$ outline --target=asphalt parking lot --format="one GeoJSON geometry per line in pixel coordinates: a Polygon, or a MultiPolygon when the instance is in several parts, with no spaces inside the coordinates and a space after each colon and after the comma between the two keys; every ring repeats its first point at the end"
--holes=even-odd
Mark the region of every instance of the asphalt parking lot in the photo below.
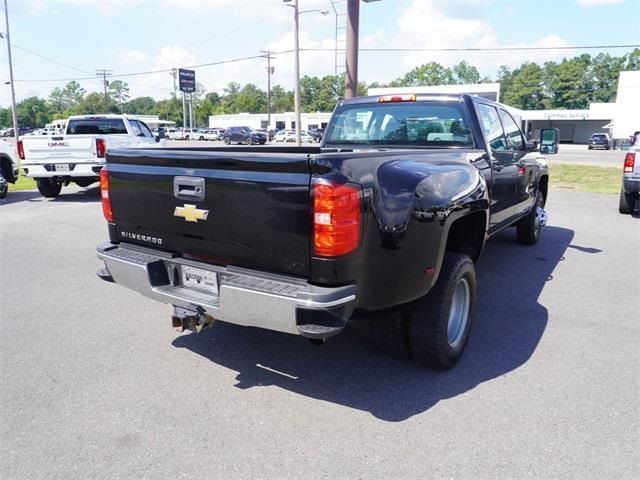
{"type": "Polygon", "coordinates": [[[4,479],[77,478],[538,478],[639,478],[640,350],[638,275],[640,268],[640,218],[617,214],[617,196],[552,192],[548,208],[551,217],[540,242],[532,248],[518,245],[511,230],[493,238],[479,263],[479,304],[468,349],[460,364],[450,372],[435,372],[369,350],[355,328],[317,348],[302,338],[220,323],[201,334],[176,334],[170,327],[169,308],[96,278],[95,246],[107,237],[96,188],[69,190],[56,200],[44,200],[35,192],[12,192],[0,204],[2,310],[0,350],[0,477],[4,479]]]}

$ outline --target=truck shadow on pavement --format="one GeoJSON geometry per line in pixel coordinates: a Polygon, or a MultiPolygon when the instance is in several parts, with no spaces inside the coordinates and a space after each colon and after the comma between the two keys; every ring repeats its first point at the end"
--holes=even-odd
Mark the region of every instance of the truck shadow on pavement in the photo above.
{"type": "Polygon", "coordinates": [[[272,385],[309,397],[368,412],[382,420],[392,422],[403,421],[428,410],[439,402],[462,394],[482,383],[512,372],[530,360],[544,332],[549,318],[547,309],[537,301],[543,289],[553,285],[553,273],[574,236],[572,230],[547,226],[538,244],[530,248],[516,244],[513,228],[499,234],[489,242],[477,267],[478,279],[478,301],[472,333],[464,356],[455,368],[445,372],[430,370],[408,361],[398,360],[370,350],[356,328],[349,329],[326,343],[323,347],[315,347],[303,338],[257,329],[234,326],[221,322],[200,334],[186,334],[175,339],[173,345],[178,348],[186,348],[222,366],[238,372],[236,388],[244,389],[272,385]]]}
{"type": "Polygon", "coordinates": [[[64,203],[68,202],[71,203],[87,203],[100,202],[101,200],[99,186],[94,185],[89,187],[82,187],[78,190],[65,192],[64,188],[59,196],[54,199],[48,200],[50,201],[64,203]]]}
{"type": "Polygon", "coordinates": [[[12,204],[25,201],[30,201],[37,198],[41,197],[40,193],[36,191],[9,191],[7,197],[0,199],[0,206],[12,204]]]}

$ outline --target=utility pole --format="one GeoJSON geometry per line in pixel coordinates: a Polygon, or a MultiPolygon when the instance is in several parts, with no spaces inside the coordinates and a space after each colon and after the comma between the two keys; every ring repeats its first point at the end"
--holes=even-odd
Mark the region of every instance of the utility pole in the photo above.
{"type": "Polygon", "coordinates": [[[260,51],[264,54],[263,57],[267,59],[267,112],[268,117],[267,128],[267,134],[271,126],[271,76],[274,72],[274,67],[271,67],[271,61],[274,57],[272,56],[270,51],[260,51]]]}
{"type": "Polygon", "coordinates": [[[173,78],[173,83],[174,97],[177,98],[177,84],[176,82],[178,70],[174,68],[172,70],[171,68],[170,74],[173,78]]]}
{"type": "Polygon", "coordinates": [[[112,75],[113,70],[101,69],[96,69],[96,74],[98,77],[102,77],[103,81],[104,90],[105,108],[105,113],[108,113],[108,109],[109,99],[107,90],[109,83],[106,78],[112,75]]]}
{"type": "Polygon", "coordinates": [[[359,6],[360,0],[347,0],[348,16],[347,21],[346,50],[346,67],[345,98],[351,98],[357,96],[358,78],[358,48],[359,26],[359,6]]]}
{"type": "MultiPolygon", "coordinates": [[[[5,13],[6,29],[6,35],[8,54],[9,67],[10,81],[12,101],[12,115],[14,131],[14,137],[16,142],[16,146],[19,139],[19,131],[17,117],[15,95],[15,91],[13,74],[12,59],[9,28],[9,20],[8,13],[7,0],[4,0],[5,13]]],[[[2,36],[0,33],[0,37],[2,36]]]]}
{"type": "MultiPolygon", "coordinates": [[[[360,0],[347,0],[347,17],[346,54],[345,98],[351,98],[357,96],[358,82],[358,60],[359,12],[360,0]]],[[[379,0],[361,0],[365,3],[371,3],[381,1],[379,0]]]]}

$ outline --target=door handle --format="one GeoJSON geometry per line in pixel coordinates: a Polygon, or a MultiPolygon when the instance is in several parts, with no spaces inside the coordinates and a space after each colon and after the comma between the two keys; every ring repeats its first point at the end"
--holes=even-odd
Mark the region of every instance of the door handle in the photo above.
{"type": "Polygon", "coordinates": [[[188,200],[204,200],[205,196],[205,179],[200,177],[194,177],[176,176],[174,179],[174,196],[179,199],[188,200]]]}

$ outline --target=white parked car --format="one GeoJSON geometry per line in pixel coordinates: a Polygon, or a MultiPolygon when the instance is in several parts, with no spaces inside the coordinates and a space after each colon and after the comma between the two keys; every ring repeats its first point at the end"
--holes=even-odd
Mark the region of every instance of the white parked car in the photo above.
{"type": "Polygon", "coordinates": [[[43,196],[53,198],[58,196],[63,186],[73,182],[82,187],[86,187],[98,180],[100,172],[105,163],[106,152],[108,148],[148,147],[156,145],[156,139],[147,125],[136,118],[125,115],[81,115],[69,117],[64,135],[23,137],[17,144],[18,155],[22,161],[23,175],[36,179],[38,189],[43,196]]]}
{"type": "Polygon", "coordinates": [[[279,132],[274,136],[274,141],[277,142],[295,142],[296,138],[295,131],[291,130],[283,130],[279,132]]]}

